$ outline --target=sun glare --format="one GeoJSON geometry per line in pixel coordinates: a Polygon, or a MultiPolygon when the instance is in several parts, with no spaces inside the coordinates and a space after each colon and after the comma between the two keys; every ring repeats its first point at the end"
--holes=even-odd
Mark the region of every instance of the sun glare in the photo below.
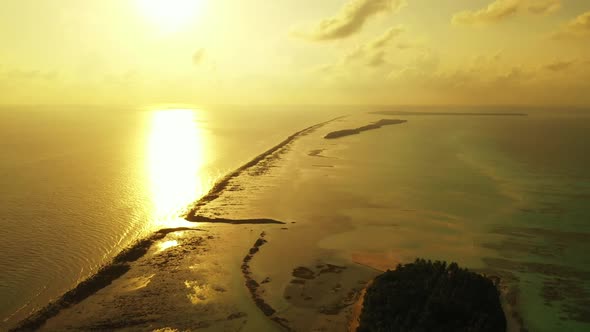
{"type": "Polygon", "coordinates": [[[207,158],[205,136],[197,121],[197,112],[192,110],[180,110],[163,110],[154,112],[152,118],[151,132],[148,147],[148,167],[155,210],[160,226],[173,227],[184,226],[184,223],[178,224],[178,218],[180,211],[203,194],[207,184],[207,175],[201,172],[207,158]]]}
{"type": "Polygon", "coordinates": [[[166,33],[175,32],[195,21],[202,10],[204,0],[137,0],[138,7],[144,17],[157,26],[161,31],[166,33]]]}

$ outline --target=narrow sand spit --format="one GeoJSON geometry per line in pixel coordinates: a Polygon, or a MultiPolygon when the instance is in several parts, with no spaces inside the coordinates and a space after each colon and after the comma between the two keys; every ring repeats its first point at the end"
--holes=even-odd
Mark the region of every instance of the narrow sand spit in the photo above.
{"type": "MultiPolygon", "coordinates": [[[[189,228],[164,229],[126,249],[95,275],[83,282],[60,298],[34,314],[17,326],[13,331],[36,330],[108,330],[119,329],[143,331],[153,329],[190,330],[194,329],[227,330],[275,330],[288,327],[277,317],[267,319],[260,305],[262,297],[251,299],[254,294],[245,281],[247,274],[243,268],[243,253],[255,253],[250,245],[256,234],[263,234],[262,227],[277,227],[285,222],[267,218],[233,218],[197,215],[198,210],[223,194],[234,179],[242,174],[259,175],[266,173],[296,139],[312,132],[331,121],[327,121],[310,127],[296,133],[222,179],[187,215],[188,220],[199,222],[199,229],[189,228]]],[[[256,282],[251,278],[249,286],[256,282]]]]}

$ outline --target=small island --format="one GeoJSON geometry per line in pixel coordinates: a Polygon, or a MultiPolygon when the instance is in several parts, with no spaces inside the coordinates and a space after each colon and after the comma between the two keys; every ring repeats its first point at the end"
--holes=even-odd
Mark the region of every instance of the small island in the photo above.
{"type": "Polygon", "coordinates": [[[364,131],[372,130],[380,128],[386,125],[390,125],[401,124],[407,122],[407,120],[393,119],[382,119],[374,123],[357,128],[353,129],[347,129],[331,132],[327,134],[324,138],[327,139],[334,139],[346,136],[352,135],[359,134],[364,131]]]}
{"type": "Polygon", "coordinates": [[[363,302],[357,332],[372,331],[467,331],[492,332],[507,331],[507,322],[501,305],[499,292],[495,283],[484,276],[461,268],[456,263],[434,262],[418,259],[412,264],[399,265],[395,270],[389,270],[375,278],[366,291],[363,302]]]}

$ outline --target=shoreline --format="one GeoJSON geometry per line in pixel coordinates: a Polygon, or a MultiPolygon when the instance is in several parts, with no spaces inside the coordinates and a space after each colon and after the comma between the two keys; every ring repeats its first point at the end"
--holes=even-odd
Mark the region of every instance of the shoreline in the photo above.
{"type": "Polygon", "coordinates": [[[171,233],[182,231],[203,231],[203,229],[183,227],[176,228],[166,228],[157,231],[149,237],[139,240],[116,255],[111,262],[101,267],[96,273],[79,283],[73,288],[65,293],[56,300],[51,302],[44,307],[33,313],[27,318],[17,323],[17,325],[9,330],[15,332],[36,330],[40,328],[50,319],[56,316],[63,310],[71,307],[81,302],[106,287],[129,271],[131,267],[130,263],[137,261],[145,255],[155,242],[162,239],[171,233]]]}
{"type": "MultiPolygon", "coordinates": [[[[136,240],[133,244],[119,252],[111,261],[100,267],[98,271],[82,281],[55,300],[33,312],[28,316],[7,330],[13,332],[37,330],[43,327],[47,321],[56,316],[61,312],[78,304],[105,288],[124,275],[131,269],[130,264],[142,258],[157,241],[161,240],[169,234],[184,231],[203,231],[202,229],[187,227],[161,229],[144,238],[136,240]]],[[[286,224],[278,220],[260,218],[256,219],[237,219],[213,218],[197,215],[199,209],[217,198],[224,192],[231,180],[276,153],[281,153],[290,144],[300,137],[308,134],[329,123],[345,117],[341,116],[305,128],[289,136],[283,141],[262,153],[230,173],[217,182],[207,194],[198,200],[184,217],[188,221],[206,223],[222,223],[235,225],[254,224],[286,224]]],[[[280,322],[273,319],[278,324],[283,326],[280,322]]]]}
{"type": "Polygon", "coordinates": [[[334,121],[344,118],[345,116],[340,116],[311,126],[310,126],[291,135],[281,142],[251,160],[225,176],[214,185],[209,192],[198,200],[192,207],[184,217],[187,220],[198,218],[197,214],[203,206],[217,199],[225,190],[228,186],[231,180],[237,177],[245,171],[255,166],[270,156],[281,151],[291,143],[300,137],[310,133],[323,126],[334,121]]]}

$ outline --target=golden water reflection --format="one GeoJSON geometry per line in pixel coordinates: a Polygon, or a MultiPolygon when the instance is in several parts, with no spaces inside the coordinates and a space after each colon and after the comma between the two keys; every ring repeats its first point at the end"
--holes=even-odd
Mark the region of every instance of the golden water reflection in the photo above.
{"type": "Polygon", "coordinates": [[[187,294],[187,298],[189,299],[192,304],[200,304],[210,299],[212,295],[212,288],[207,284],[203,283],[200,281],[192,281],[186,280],[184,283],[186,288],[190,290],[190,294],[187,294]]]}
{"type": "Polygon", "coordinates": [[[172,247],[175,247],[179,245],[178,241],[176,240],[170,240],[160,243],[158,246],[158,252],[164,251],[172,247]]]}
{"type": "Polygon", "coordinates": [[[158,226],[169,227],[177,227],[183,223],[179,216],[186,207],[204,194],[208,180],[204,174],[203,167],[207,160],[207,153],[205,135],[202,125],[201,112],[190,109],[176,109],[172,110],[160,110],[153,112],[151,119],[150,134],[148,144],[148,168],[152,199],[156,215],[158,226]]]}
{"type": "Polygon", "coordinates": [[[156,274],[152,274],[150,275],[146,275],[130,279],[126,283],[121,286],[122,291],[127,292],[135,291],[146,287],[150,284],[151,280],[155,275],[156,274]]]}

